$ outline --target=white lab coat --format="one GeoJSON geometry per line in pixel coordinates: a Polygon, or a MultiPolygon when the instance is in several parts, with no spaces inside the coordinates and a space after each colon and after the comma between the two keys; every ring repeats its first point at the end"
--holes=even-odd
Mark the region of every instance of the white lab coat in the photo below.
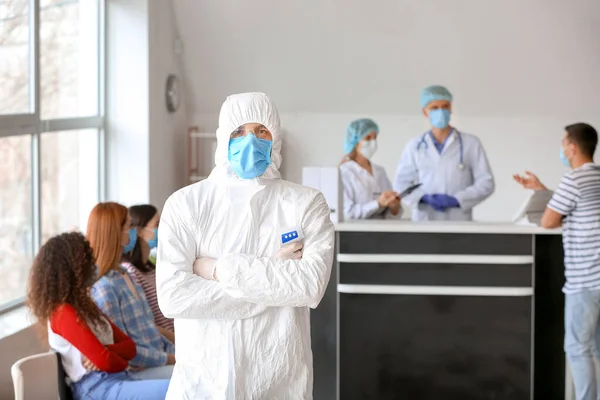
{"type": "Polygon", "coordinates": [[[455,129],[446,142],[441,154],[437,150],[430,134],[425,134],[426,147],[423,143],[417,148],[422,136],[416,137],[409,141],[401,157],[394,182],[394,191],[401,192],[413,184],[422,183],[419,188],[403,198],[403,202],[413,210],[412,221],[437,220],[467,221],[472,220],[472,209],[492,194],[495,188],[494,178],[488,162],[486,154],[480,141],[476,136],[460,132],[463,144],[463,169],[459,169],[460,159],[460,143],[455,129]],[[445,194],[453,196],[458,200],[461,208],[452,208],[443,212],[435,211],[431,206],[420,203],[421,198],[426,194],[445,194]]]}
{"type": "Polygon", "coordinates": [[[348,220],[355,219],[373,219],[400,218],[401,212],[395,217],[385,208],[378,205],[378,198],[382,192],[393,190],[392,185],[383,167],[372,163],[371,164],[373,174],[371,174],[354,161],[351,160],[344,163],[339,167],[343,188],[343,193],[344,219],[348,220]]]}
{"type": "Polygon", "coordinates": [[[167,200],[161,216],[156,274],[158,302],[163,313],[167,318],[175,318],[176,362],[166,398],[176,400],[187,399],[235,400],[254,399],[312,399],[313,372],[310,333],[309,308],[318,306],[328,284],[333,260],[334,230],[328,206],[323,195],[316,190],[281,180],[279,173],[281,141],[277,111],[266,97],[260,93],[229,96],[222,109],[217,134],[218,144],[216,158],[218,164],[208,179],[179,190],[167,200]],[[263,176],[257,179],[243,180],[235,176],[227,160],[227,145],[230,133],[238,126],[250,122],[263,123],[274,136],[271,164],[263,176]],[[304,235],[304,252],[301,260],[277,260],[270,257],[280,248],[280,234],[291,228],[300,228],[304,235]],[[193,262],[198,257],[215,257],[217,281],[206,280],[193,274],[193,262]]]}

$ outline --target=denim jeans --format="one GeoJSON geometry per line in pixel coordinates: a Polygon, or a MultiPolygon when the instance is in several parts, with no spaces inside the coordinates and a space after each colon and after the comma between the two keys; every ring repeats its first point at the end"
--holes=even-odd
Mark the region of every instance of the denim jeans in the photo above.
{"type": "Polygon", "coordinates": [[[163,366],[148,368],[137,371],[129,371],[129,374],[132,378],[140,380],[166,379],[170,380],[173,372],[174,365],[167,365],[163,366]]]}
{"type": "Polygon", "coordinates": [[[564,348],[570,367],[573,378],[577,400],[596,400],[600,399],[599,387],[600,383],[600,331],[599,327],[600,311],[600,290],[589,290],[576,293],[565,294],[565,333],[564,348]]]}
{"type": "Polygon", "coordinates": [[[169,383],[169,379],[151,380],[138,380],[130,376],[128,372],[111,373],[101,372],[92,372],[87,374],[79,381],[71,384],[71,389],[75,400],[161,400],[165,399],[169,383]]]}

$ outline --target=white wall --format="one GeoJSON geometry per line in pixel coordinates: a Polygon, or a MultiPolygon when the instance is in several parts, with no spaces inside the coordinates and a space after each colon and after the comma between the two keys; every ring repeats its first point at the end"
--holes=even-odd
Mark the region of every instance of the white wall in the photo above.
{"type": "Polygon", "coordinates": [[[562,128],[567,124],[581,120],[600,126],[596,97],[600,87],[600,3],[596,0],[543,0],[484,2],[476,0],[415,2],[409,1],[312,0],[292,3],[273,0],[210,2],[187,0],[173,0],[179,28],[185,46],[184,65],[188,81],[190,122],[210,131],[216,128],[218,108],[228,94],[245,91],[265,91],[276,101],[282,114],[282,123],[287,133],[283,168],[287,179],[299,181],[302,165],[335,165],[342,156],[342,141],[347,123],[354,118],[367,116],[376,119],[381,128],[379,152],[375,158],[392,176],[401,150],[410,137],[427,129],[418,105],[419,90],[426,85],[435,83],[446,84],[455,94],[455,123],[460,130],[477,134],[483,141],[497,179],[497,193],[475,211],[475,219],[509,220],[527,195],[511,181],[510,174],[528,168],[536,171],[549,186],[556,185],[563,170],[558,157],[562,128]]]}
{"type": "MultiPolygon", "coordinates": [[[[512,219],[529,194],[512,181],[512,174],[529,170],[535,172],[545,184],[552,188],[557,185],[561,176],[566,170],[562,165],[558,157],[563,121],[557,118],[481,118],[460,116],[459,123],[462,130],[466,132],[477,132],[486,147],[496,180],[496,192],[490,199],[475,209],[475,220],[501,221],[512,219]]],[[[301,168],[308,165],[317,166],[335,165],[342,157],[341,144],[342,136],[348,121],[365,115],[360,114],[332,114],[300,113],[296,114],[282,113],[282,119],[285,130],[283,154],[284,160],[282,170],[284,178],[296,182],[301,182],[301,168]]],[[[381,133],[378,139],[378,151],[373,161],[383,165],[392,180],[399,159],[399,155],[412,133],[423,131],[426,127],[426,120],[419,116],[401,116],[378,114],[370,114],[380,125],[381,133]]],[[[216,129],[217,114],[199,114],[194,117],[206,129],[210,131],[216,129]]],[[[600,117],[596,121],[596,126],[600,126],[600,117]]]]}
{"type": "Polygon", "coordinates": [[[172,3],[166,0],[152,1],[149,11],[150,79],[150,202],[160,208],[172,192],[187,184],[186,154],[187,132],[187,118],[185,98],[181,92],[182,101],[177,112],[169,113],[166,108],[165,92],[167,76],[172,73],[179,77],[182,92],[186,83],[180,54],[177,54],[175,43],[179,36],[176,26],[172,3]]]}
{"type": "Polygon", "coordinates": [[[174,43],[178,35],[171,2],[166,0],[108,0],[107,79],[107,114],[108,198],[129,205],[149,202],[161,208],[168,195],[187,183],[185,150],[186,138],[186,104],[184,99],[177,113],[168,113],[165,103],[165,83],[169,73],[176,73],[184,83],[180,57],[173,51],[174,43]]]}

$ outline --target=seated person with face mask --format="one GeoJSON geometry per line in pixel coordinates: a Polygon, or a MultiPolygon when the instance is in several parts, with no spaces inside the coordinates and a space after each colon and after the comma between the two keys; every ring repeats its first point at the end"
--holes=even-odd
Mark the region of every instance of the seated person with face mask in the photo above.
{"type": "Polygon", "coordinates": [[[123,255],[121,265],[129,274],[133,278],[135,282],[141,286],[148,302],[158,329],[163,336],[174,342],[174,323],[172,319],[165,318],[159,309],[156,293],[155,261],[151,261],[150,252],[157,247],[158,239],[157,231],[160,215],[156,207],[148,204],[129,206],[129,215],[131,219],[131,227],[137,231],[137,239],[128,245],[123,255]]]}
{"type": "Polygon", "coordinates": [[[375,164],[370,161],[377,149],[376,139],[380,130],[376,123],[369,119],[361,119],[351,122],[347,129],[344,145],[344,149],[346,154],[339,168],[343,186],[344,202],[344,219],[374,219],[397,218],[401,213],[400,199],[397,193],[393,191],[391,183],[383,167],[375,164]]]}

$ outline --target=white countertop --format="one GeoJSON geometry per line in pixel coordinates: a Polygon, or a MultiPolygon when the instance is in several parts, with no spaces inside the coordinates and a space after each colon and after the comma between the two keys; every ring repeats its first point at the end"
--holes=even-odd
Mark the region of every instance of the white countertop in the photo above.
{"type": "Polygon", "coordinates": [[[521,225],[509,222],[496,222],[432,221],[416,222],[400,220],[352,220],[354,221],[343,222],[336,225],[336,231],[345,232],[420,232],[443,233],[482,233],[517,234],[561,234],[561,229],[545,229],[541,227],[533,225],[521,225]]]}

